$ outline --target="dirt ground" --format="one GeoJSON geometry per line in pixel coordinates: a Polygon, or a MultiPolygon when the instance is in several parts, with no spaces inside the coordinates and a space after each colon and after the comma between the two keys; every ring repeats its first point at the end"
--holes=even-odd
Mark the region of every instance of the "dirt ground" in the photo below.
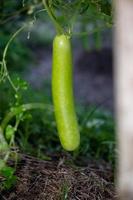
{"type": "Polygon", "coordinates": [[[0,200],[116,200],[116,197],[113,180],[113,173],[109,165],[103,162],[91,162],[85,167],[78,167],[71,163],[70,162],[70,158],[62,157],[58,159],[54,159],[50,161],[43,161],[30,156],[20,155],[21,157],[20,162],[19,160],[16,173],[17,177],[17,182],[16,186],[9,191],[3,192],[1,194],[0,200]]]}

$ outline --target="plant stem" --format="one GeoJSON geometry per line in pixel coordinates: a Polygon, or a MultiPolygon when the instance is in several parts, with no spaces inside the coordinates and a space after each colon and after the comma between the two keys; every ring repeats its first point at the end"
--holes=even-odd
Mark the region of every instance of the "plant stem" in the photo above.
{"type": "Polygon", "coordinates": [[[42,0],[43,3],[45,8],[46,9],[48,14],[52,21],[55,27],[58,34],[62,34],[63,33],[63,29],[62,28],[58,22],[54,14],[49,5],[48,0],[42,0]]]}
{"type": "Polygon", "coordinates": [[[16,36],[27,26],[25,25],[23,26],[16,31],[10,39],[7,44],[4,50],[3,55],[3,59],[4,61],[7,53],[7,51],[11,43],[16,36]]]}
{"type": "Polygon", "coordinates": [[[45,104],[41,103],[30,103],[28,104],[24,104],[15,108],[8,113],[3,120],[1,124],[1,128],[4,133],[4,131],[5,129],[10,120],[15,116],[21,113],[22,112],[26,112],[27,110],[38,109],[46,109],[53,110],[53,107],[50,105],[45,104]]]}
{"type": "Polygon", "coordinates": [[[8,146],[8,145],[4,137],[3,130],[1,126],[0,127],[0,144],[3,144],[4,146],[8,146]]]}
{"type": "Polygon", "coordinates": [[[88,31],[84,31],[80,33],[78,32],[73,32],[73,35],[79,37],[81,37],[91,35],[99,31],[102,31],[106,28],[110,28],[112,27],[102,26],[100,27],[95,28],[92,30],[88,31]]]}
{"type": "Polygon", "coordinates": [[[10,45],[13,40],[26,26],[25,24],[24,26],[23,26],[16,31],[9,40],[8,43],[7,43],[3,53],[2,60],[0,63],[1,64],[0,75],[0,83],[6,76],[8,80],[15,91],[17,90],[17,89],[11,79],[9,75],[9,73],[7,69],[6,61],[6,57],[8,49],[10,45]]]}

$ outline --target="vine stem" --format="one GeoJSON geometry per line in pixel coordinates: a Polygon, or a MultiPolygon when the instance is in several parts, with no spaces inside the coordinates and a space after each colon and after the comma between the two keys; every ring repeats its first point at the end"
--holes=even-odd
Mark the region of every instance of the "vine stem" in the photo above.
{"type": "Polygon", "coordinates": [[[0,127],[0,143],[5,146],[9,146],[8,145],[4,137],[3,130],[1,126],[0,127]]]}
{"type": "Polygon", "coordinates": [[[86,35],[91,35],[99,31],[99,30],[102,31],[106,28],[110,28],[111,30],[111,27],[107,26],[103,25],[105,26],[97,27],[99,28],[94,28],[93,30],[81,32],[82,33],[74,32],[73,31],[73,35],[77,37],[88,36],[86,35]]]}
{"type": "Polygon", "coordinates": [[[7,125],[12,118],[18,114],[20,114],[20,112],[26,112],[27,110],[38,109],[46,109],[53,110],[53,107],[51,105],[40,103],[27,103],[29,104],[24,104],[15,108],[8,113],[3,120],[1,124],[1,128],[3,133],[7,125]]]}
{"type": "Polygon", "coordinates": [[[8,49],[13,39],[27,26],[25,25],[23,26],[16,31],[10,39],[7,44],[4,50],[3,55],[3,59],[1,60],[5,60],[5,59],[7,52],[8,49]]]}
{"type": "Polygon", "coordinates": [[[58,34],[62,34],[63,33],[63,29],[62,28],[58,22],[54,14],[49,5],[48,0],[42,0],[44,6],[46,10],[54,25],[58,34]]]}
{"type": "Polygon", "coordinates": [[[5,48],[3,52],[2,61],[0,62],[1,66],[1,70],[0,74],[2,77],[0,80],[1,82],[5,77],[6,76],[11,85],[16,92],[17,90],[17,89],[11,79],[9,73],[7,69],[6,61],[6,57],[8,49],[11,43],[16,36],[28,25],[25,25],[23,26],[17,30],[9,40],[7,43],[5,48]]]}
{"type": "MultiPolygon", "coordinates": [[[[11,153],[10,148],[14,143],[14,138],[15,138],[14,134],[13,134],[10,141],[8,150],[7,151],[5,155],[3,160],[6,162],[8,161],[6,160],[8,160],[11,153]]],[[[16,121],[15,128],[14,126],[15,131],[15,133],[20,122],[21,121],[17,120],[16,121]]]]}

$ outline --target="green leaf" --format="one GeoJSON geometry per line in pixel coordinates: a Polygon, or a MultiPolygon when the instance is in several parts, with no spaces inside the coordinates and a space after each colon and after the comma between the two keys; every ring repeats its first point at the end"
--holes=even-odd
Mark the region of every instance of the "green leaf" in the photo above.
{"type": "Polygon", "coordinates": [[[13,168],[6,166],[1,169],[1,174],[6,178],[12,177],[15,171],[14,168],[13,168]]]}
{"type": "Polygon", "coordinates": [[[6,128],[6,133],[5,131],[6,139],[9,140],[10,140],[14,134],[15,132],[14,127],[11,126],[13,125],[8,125],[6,128]]]}
{"type": "Polygon", "coordinates": [[[17,177],[13,175],[13,176],[10,177],[5,180],[2,184],[2,188],[6,190],[10,189],[10,188],[16,184],[17,178],[17,177]]]}
{"type": "Polygon", "coordinates": [[[4,189],[9,189],[16,183],[17,177],[14,175],[15,169],[11,167],[5,165],[0,171],[1,175],[6,179],[4,181],[1,185],[1,187],[4,189]]]}

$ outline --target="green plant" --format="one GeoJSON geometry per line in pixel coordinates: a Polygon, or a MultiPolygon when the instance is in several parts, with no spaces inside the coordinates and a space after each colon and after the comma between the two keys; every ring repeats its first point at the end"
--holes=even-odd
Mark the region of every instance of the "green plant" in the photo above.
{"type": "Polygon", "coordinates": [[[13,40],[25,27],[25,24],[24,26],[17,30],[10,39],[7,44],[3,52],[2,60],[0,63],[1,67],[0,76],[0,83],[4,83],[8,80],[14,92],[15,103],[10,105],[10,109],[3,118],[0,124],[0,171],[1,175],[5,177],[6,181],[2,185],[2,187],[5,186],[5,188],[9,188],[14,182],[15,181],[14,170],[13,168],[7,166],[6,164],[10,156],[12,156],[11,157],[15,155],[15,159],[17,158],[17,154],[16,151],[12,151],[12,148],[15,148],[15,134],[21,121],[27,119],[28,115],[24,113],[26,113],[26,111],[33,109],[45,109],[49,107],[50,106],[40,103],[36,103],[22,104],[22,92],[23,90],[27,90],[27,83],[18,77],[13,81],[11,78],[7,69],[6,59],[8,48],[9,50],[10,45],[13,40]],[[10,124],[10,121],[15,117],[15,121],[14,125],[10,124]]]}

